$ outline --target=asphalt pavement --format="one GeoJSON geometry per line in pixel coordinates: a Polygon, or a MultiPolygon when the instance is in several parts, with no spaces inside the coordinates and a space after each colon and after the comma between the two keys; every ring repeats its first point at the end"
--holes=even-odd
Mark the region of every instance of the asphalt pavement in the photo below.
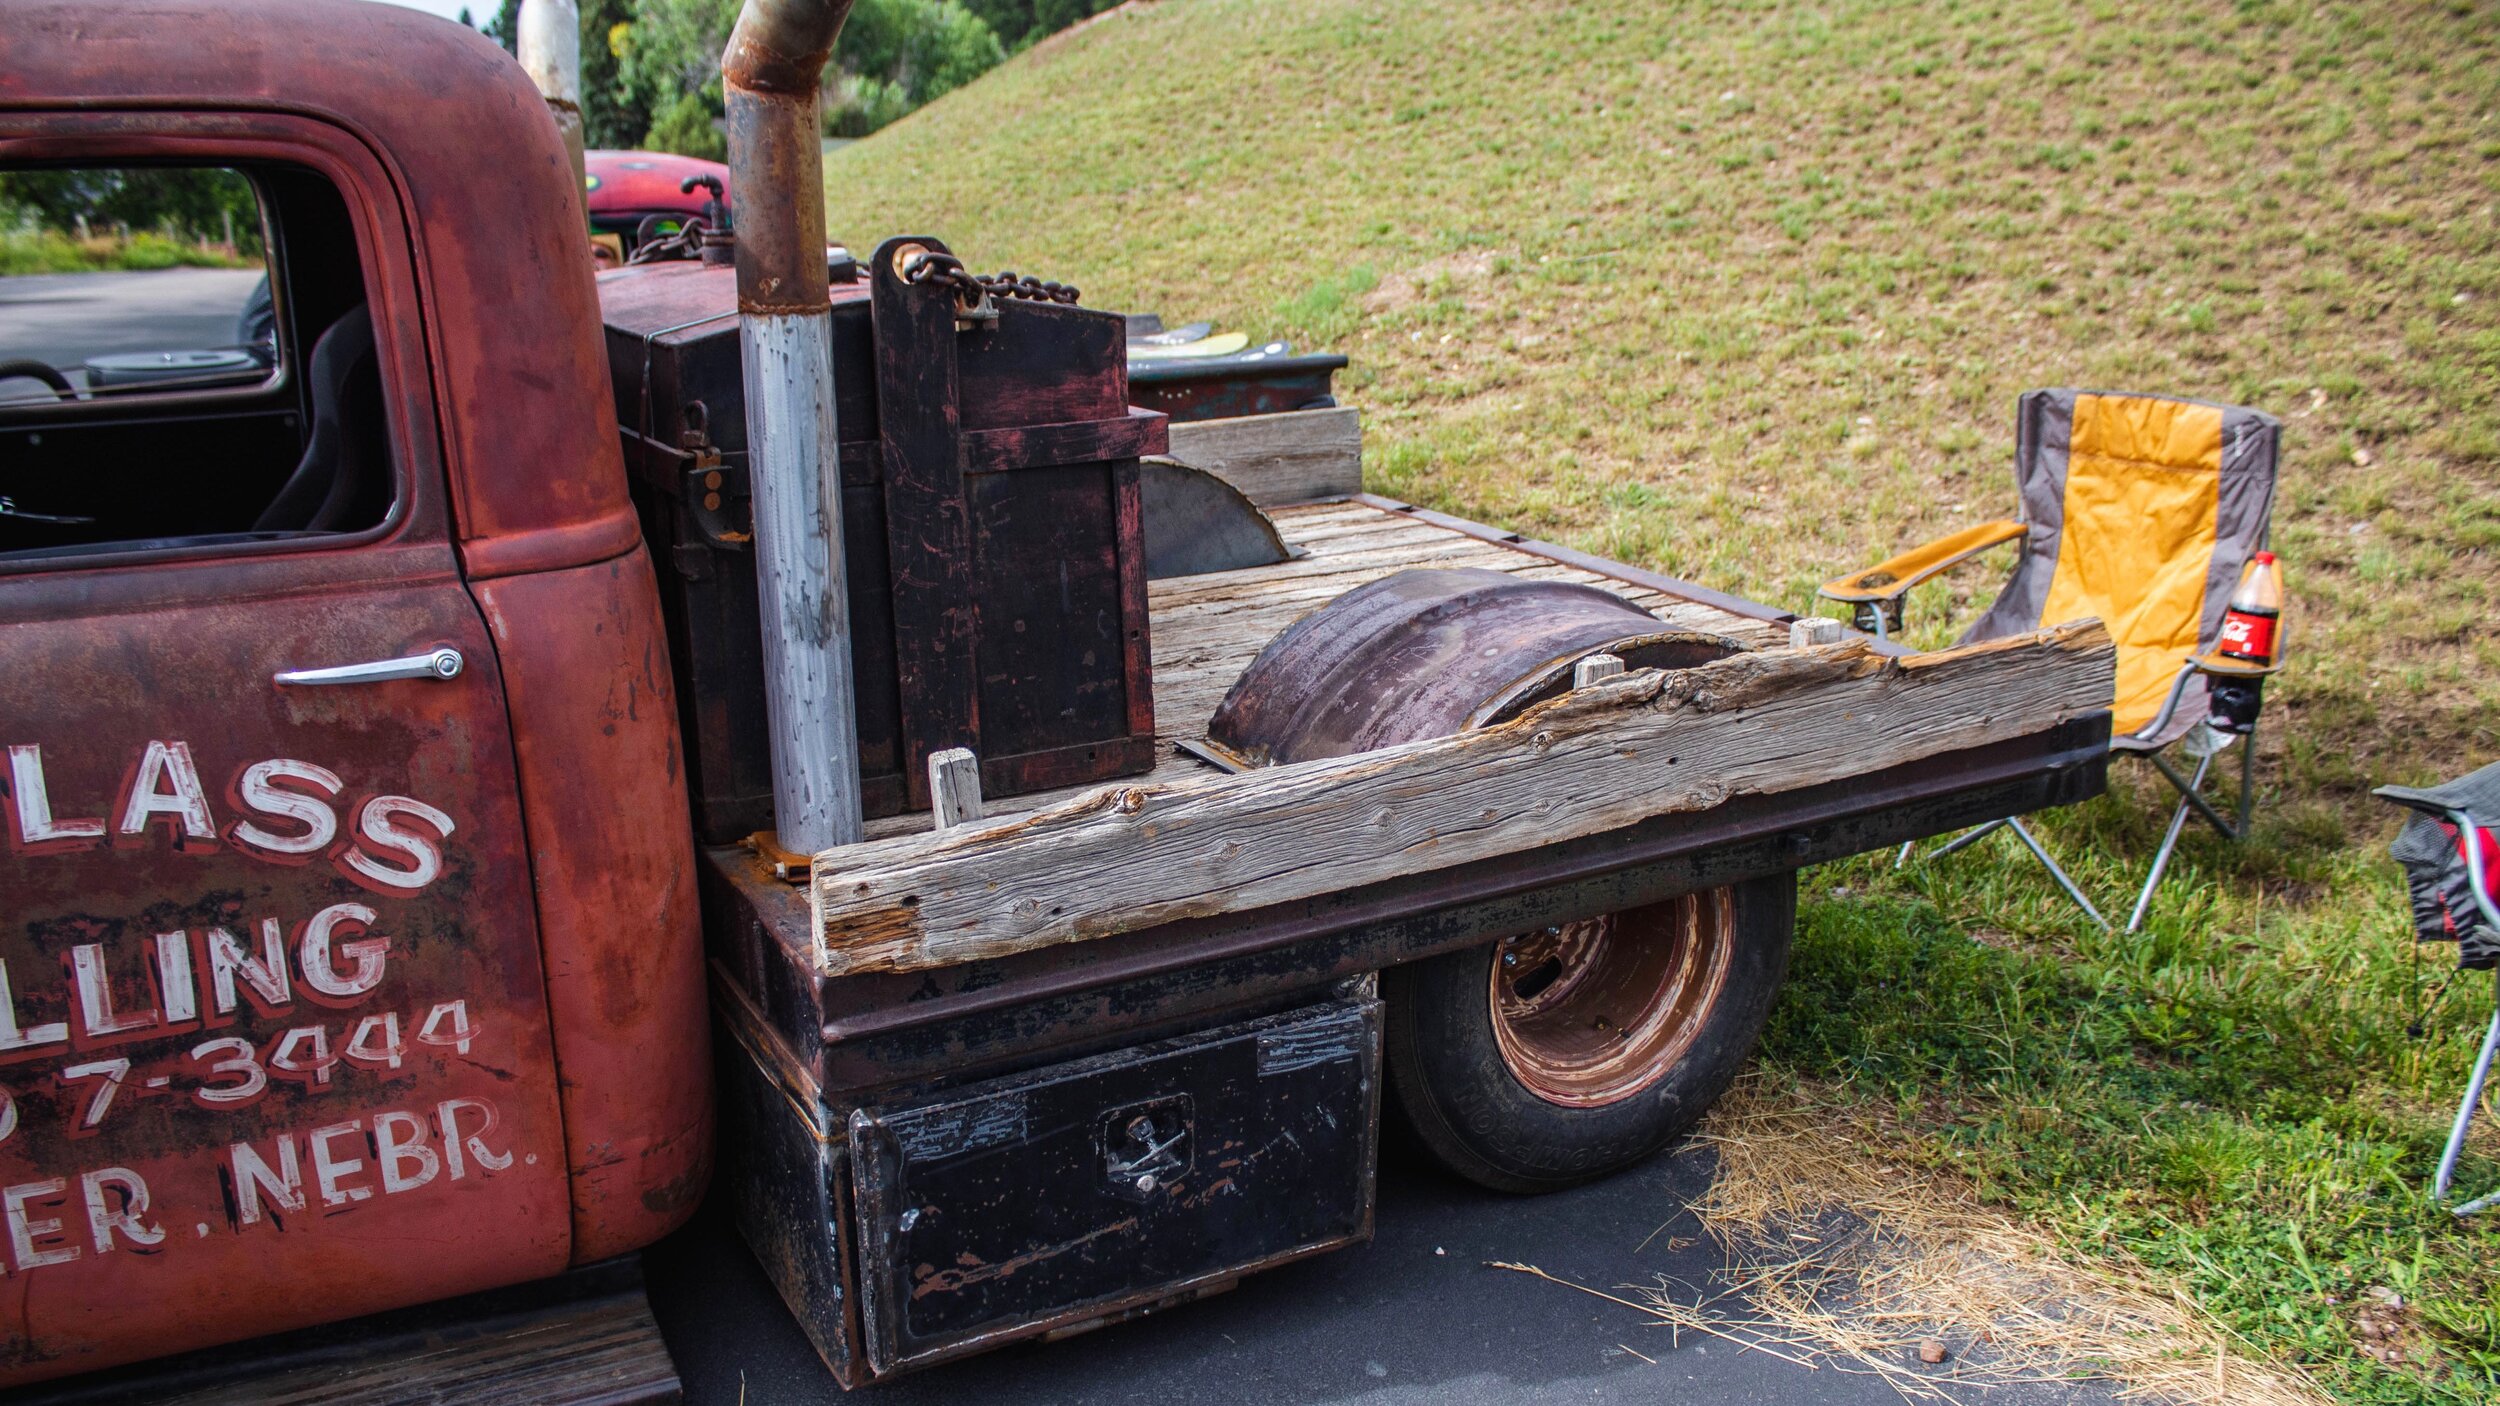
{"type": "Polygon", "coordinates": [[[31,357],[67,373],[99,354],[219,348],[235,345],[237,319],[261,273],[261,269],[168,268],[160,270],[0,276],[0,361],[31,357]]]}
{"type": "MultiPolygon", "coordinates": [[[[1707,1286],[1725,1258],[1683,1206],[1709,1185],[1712,1154],[1693,1146],[1601,1183],[1534,1199],[1496,1195],[1448,1178],[1393,1142],[1381,1176],[1374,1241],[1250,1277],[1232,1292],[1056,1343],[1019,1345],[896,1379],[853,1399],[868,1406],[995,1400],[1031,1406],[1059,1403],[1444,1403],[1455,1406],[1525,1403],[1672,1402],[1735,1406],[1898,1406],[1904,1398],[1876,1375],[1808,1368],[1691,1333],[1676,1337],[1641,1313],[1486,1263],[1519,1260],[1608,1293],[1664,1279],[1686,1290],[1707,1286]]],[[[716,1205],[645,1257],[650,1297],[693,1406],[828,1402],[843,1398],[716,1205]]],[[[2105,1384],[2055,1384],[1985,1391],[1990,1406],[2102,1406],[2117,1399],[2105,1384]]]]}

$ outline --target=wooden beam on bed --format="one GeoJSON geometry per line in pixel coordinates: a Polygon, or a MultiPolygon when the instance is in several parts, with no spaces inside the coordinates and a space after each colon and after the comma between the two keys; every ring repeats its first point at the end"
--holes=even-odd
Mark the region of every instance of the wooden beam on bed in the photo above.
{"type": "Polygon", "coordinates": [[[1168,426],[1168,455],[1174,460],[1217,475],[1261,507],[1361,493],[1361,437],[1359,413],[1354,407],[1337,407],[1202,421],[1175,421],[1168,426]]]}
{"type": "Polygon", "coordinates": [[[827,974],[913,971],[1145,929],[1178,919],[1250,910],[1613,830],[1671,813],[1703,812],[1738,794],[1775,794],[2043,730],[2111,706],[2115,652],[2099,621],[2082,621],[2023,636],[1903,658],[1877,655],[1865,641],[1746,653],[1673,674],[1649,669],[1601,680],[1493,728],[1345,757],[1146,785],[1109,786],[1022,816],[828,850],[814,861],[820,963],[827,974]]]}

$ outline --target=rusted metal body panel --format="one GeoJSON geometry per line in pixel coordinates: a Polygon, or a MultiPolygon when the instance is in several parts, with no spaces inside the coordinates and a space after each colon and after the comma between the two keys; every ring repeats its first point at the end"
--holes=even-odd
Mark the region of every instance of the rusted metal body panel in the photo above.
{"type": "MultiPolygon", "coordinates": [[[[240,602],[172,602],[104,617],[69,605],[0,627],[0,740],[9,747],[8,845],[0,854],[8,992],[0,1037],[0,1197],[12,1233],[0,1381],[22,1381],[407,1304],[553,1272],[571,1258],[566,1143],[504,699],[484,625],[438,547],[434,573],[240,602]],[[470,661],[458,679],[291,692],[271,686],[277,670],[370,658],[376,642],[457,649],[470,661]]],[[[232,578],[208,564],[153,573],[172,596],[192,577],[232,578]]],[[[59,600],[69,580],[14,583],[59,600]]]]}
{"type": "Polygon", "coordinates": [[[1299,621],[1269,644],[1234,685],[1209,722],[1208,741],[1246,765],[1267,765],[1359,753],[1499,722],[1564,690],[1575,662],[1593,653],[1612,652],[1630,669],[1693,667],[1740,651],[1736,641],[1689,631],[1663,631],[1657,618],[1616,594],[1572,583],[1532,580],[1480,569],[1435,570],[1409,569],[1346,593],[1299,621]]]}
{"type": "Polygon", "coordinates": [[[582,1263],[641,1247],[684,1221],[700,1201],[712,1160],[712,1131],[701,942],[674,696],[652,575],[640,549],[621,558],[571,570],[501,578],[475,588],[504,673],[545,965],[545,999],[561,1086],[572,1191],[573,1261],[582,1263]]]}
{"type": "Polygon", "coordinates": [[[0,956],[10,981],[0,1053],[0,1215],[25,1231],[7,1256],[0,1382],[19,1382],[506,1284],[646,1243],[690,1210],[705,1179],[710,1094],[668,664],[600,377],[593,287],[552,121],[511,60],[467,30],[403,10],[322,0],[13,6],[0,33],[0,161],[287,163],[335,185],[352,220],[376,328],[399,506],[368,534],[71,561],[0,577],[0,747],[26,749],[0,768],[0,956]],[[273,673],[446,646],[465,660],[456,679],[309,690],[275,686],[273,673]],[[480,152],[548,179],[498,178],[480,152]]]}

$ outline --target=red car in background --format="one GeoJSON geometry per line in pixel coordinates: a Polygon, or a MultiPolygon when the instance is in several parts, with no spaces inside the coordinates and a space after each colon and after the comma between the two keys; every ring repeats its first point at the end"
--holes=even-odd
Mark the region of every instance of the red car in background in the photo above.
{"type": "Polygon", "coordinates": [[[585,196],[595,253],[601,268],[622,265],[646,239],[677,231],[688,216],[700,216],[716,188],[725,210],[730,204],[727,188],[730,168],[719,162],[661,152],[594,150],[585,153],[585,196]]]}

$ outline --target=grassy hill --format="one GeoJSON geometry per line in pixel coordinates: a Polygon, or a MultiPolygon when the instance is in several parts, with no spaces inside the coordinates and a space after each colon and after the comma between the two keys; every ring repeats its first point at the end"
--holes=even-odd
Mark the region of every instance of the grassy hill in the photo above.
{"type": "MultiPolygon", "coordinates": [[[[2370,784],[2453,773],[2500,755],[2500,19],[2486,4],[1965,3],[1930,6],[1310,0],[1169,0],[1127,8],[1052,41],[830,162],[833,230],[857,242],[911,228],[942,234],[970,262],[1079,283],[1089,304],[1203,317],[1352,354],[1345,394],[1366,411],[1371,486],[1804,610],[1817,580],[2014,505],[2008,477],[2013,398],[2027,386],[2073,384],[2167,391],[2262,406],[2288,421],[2275,535],[2294,595],[2290,668],[2269,694],[2266,829],[2246,850],[2195,837],[2147,935],[2112,939],[2076,921],[2033,870],[1985,853],[1897,875],[1870,860],[1817,871],[1769,1060],[1846,1117],[1878,1109],[1894,1152],[1956,1171],[2059,1234],[2180,1284],[2247,1339],[2353,1401],[2489,1400],[2500,1362],[2500,1231],[2456,1227],[2417,1196],[2484,1013],[2479,986],[2465,982],[2408,1038],[2416,983],[2370,784]],[[2404,1291],[2409,1359],[2390,1367],[2360,1351],[2353,1297],[2380,1283],[2404,1291]]],[[[2125,768],[2116,794],[2049,827],[2107,906],[2125,907],[2167,813],[2144,773],[2125,768]]],[[[1923,641],[1947,641],[2002,578],[2002,561],[1921,590],[1912,613],[1923,641]]],[[[2468,1176],[2500,1180],[2494,1136],[2468,1176]]]]}

